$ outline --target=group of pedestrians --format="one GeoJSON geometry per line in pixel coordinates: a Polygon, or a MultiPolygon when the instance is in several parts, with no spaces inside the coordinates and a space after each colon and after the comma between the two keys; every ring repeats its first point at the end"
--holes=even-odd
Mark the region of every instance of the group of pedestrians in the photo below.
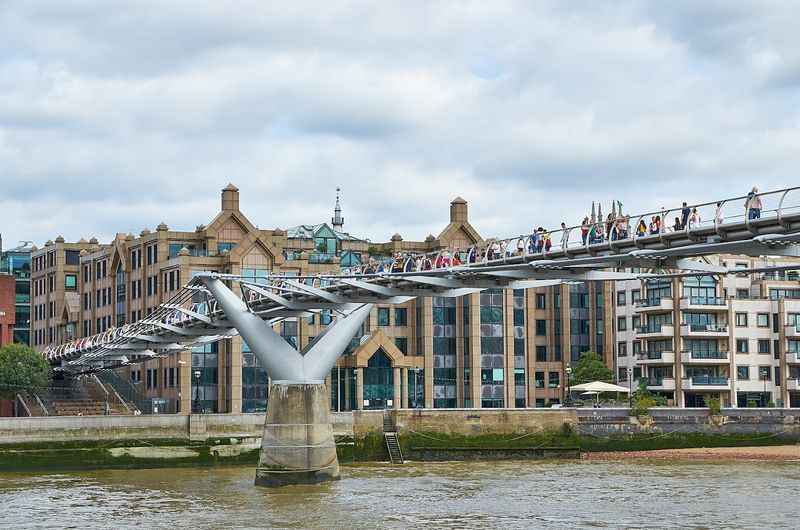
{"type": "MultiPolygon", "coordinates": [[[[481,246],[474,246],[465,251],[456,248],[452,253],[446,249],[432,257],[425,255],[397,252],[390,260],[378,261],[371,258],[369,262],[355,269],[361,274],[371,274],[389,272],[409,272],[451,267],[472,263],[497,260],[501,258],[549,252],[553,244],[550,232],[540,225],[531,231],[529,237],[519,237],[514,245],[514,240],[506,241],[492,240],[481,246]]],[[[630,216],[621,214],[609,213],[605,220],[595,221],[594,216],[585,216],[580,224],[581,241],[583,245],[591,245],[611,241],[627,239],[631,237],[630,216]]],[[[680,211],[680,215],[675,217],[672,226],[664,227],[665,220],[661,215],[652,215],[648,224],[644,218],[639,220],[635,228],[635,237],[660,234],[665,231],[680,231],[697,228],[702,224],[702,218],[697,208],[688,206],[687,202],[683,202],[680,211]]],[[[763,206],[757,187],[753,187],[746,197],[744,205],[748,220],[760,219],[763,206]]],[[[564,248],[568,240],[570,230],[563,221],[561,225],[561,244],[564,248]]],[[[718,201],[714,221],[716,225],[723,223],[722,209],[723,203],[718,201]]]]}

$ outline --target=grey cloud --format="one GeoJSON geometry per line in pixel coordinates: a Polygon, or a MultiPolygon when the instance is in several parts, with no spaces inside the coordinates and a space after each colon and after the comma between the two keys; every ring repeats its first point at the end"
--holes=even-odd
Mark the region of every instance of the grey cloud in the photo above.
{"type": "Polygon", "coordinates": [[[13,213],[0,227],[6,239],[48,240],[62,230],[68,239],[136,230],[161,222],[189,229],[212,218],[221,186],[232,180],[243,190],[242,208],[261,227],[320,222],[330,217],[335,186],[343,186],[348,231],[380,241],[399,231],[408,240],[436,234],[447,221],[448,202],[458,194],[470,200],[472,219],[484,235],[519,234],[535,226],[580,220],[593,200],[621,199],[628,209],[657,209],[669,200],[695,202],[761,185],[761,189],[791,185],[800,157],[796,90],[800,60],[796,9],[778,2],[474,2],[332,3],[197,2],[42,2],[6,3],[0,13],[0,206],[13,213]]]}

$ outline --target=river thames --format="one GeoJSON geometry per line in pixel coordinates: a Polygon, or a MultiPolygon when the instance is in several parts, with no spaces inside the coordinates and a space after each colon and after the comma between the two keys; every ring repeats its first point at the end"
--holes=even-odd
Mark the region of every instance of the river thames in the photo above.
{"type": "Polygon", "coordinates": [[[796,493],[800,488],[800,465],[796,463],[744,462],[701,463],[695,462],[507,462],[412,463],[397,467],[382,465],[344,466],[339,482],[313,486],[294,486],[276,490],[254,488],[252,467],[187,468],[146,470],[115,470],[57,473],[7,473],[0,476],[1,528],[322,528],[487,528],[695,528],[699,529],[798,528],[800,521],[796,493]]]}

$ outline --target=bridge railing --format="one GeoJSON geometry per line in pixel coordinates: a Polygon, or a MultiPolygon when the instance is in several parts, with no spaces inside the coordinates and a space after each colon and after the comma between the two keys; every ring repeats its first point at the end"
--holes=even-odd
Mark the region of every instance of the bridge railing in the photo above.
{"type": "Polygon", "coordinates": [[[462,249],[444,249],[427,253],[400,253],[387,263],[366,264],[348,269],[347,273],[380,274],[420,271],[501,262],[516,257],[546,256],[555,251],[562,251],[568,255],[570,251],[589,250],[594,246],[608,245],[612,248],[623,241],[636,241],[643,238],[663,238],[672,233],[683,232],[690,240],[698,230],[712,229],[724,238],[726,225],[744,223],[748,229],[766,220],[776,220],[783,225],[787,215],[800,213],[800,201],[796,200],[800,192],[800,186],[783,189],[738,196],[718,201],[689,204],[647,212],[591,219],[578,225],[568,226],[564,223],[557,230],[535,229],[530,233],[506,238],[489,238],[481,244],[462,249]],[[748,211],[753,202],[762,204],[757,216],[749,215],[748,211]]]}

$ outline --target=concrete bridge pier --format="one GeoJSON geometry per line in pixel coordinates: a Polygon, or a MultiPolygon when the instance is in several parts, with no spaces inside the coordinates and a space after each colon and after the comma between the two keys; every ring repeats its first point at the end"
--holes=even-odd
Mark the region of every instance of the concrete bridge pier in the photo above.
{"type": "Polygon", "coordinates": [[[270,389],[261,450],[255,480],[257,486],[275,487],[293,484],[309,484],[339,479],[339,467],[330,414],[330,395],[324,381],[317,382],[296,383],[284,381],[273,381],[270,389]]]}
{"type": "Polygon", "coordinates": [[[337,360],[360,330],[372,309],[372,304],[343,304],[341,308],[349,314],[327,327],[315,340],[299,352],[292,347],[262,318],[250,311],[246,304],[225,285],[214,272],[199,277],[220,305],[229,321],[247,342],[272,379],[259,461],[255,482],[258,486],[277,486],[302,483],[316,483],[339,478],[339,470],[330,412],[330,396],[325,382],[337,360]]]}

